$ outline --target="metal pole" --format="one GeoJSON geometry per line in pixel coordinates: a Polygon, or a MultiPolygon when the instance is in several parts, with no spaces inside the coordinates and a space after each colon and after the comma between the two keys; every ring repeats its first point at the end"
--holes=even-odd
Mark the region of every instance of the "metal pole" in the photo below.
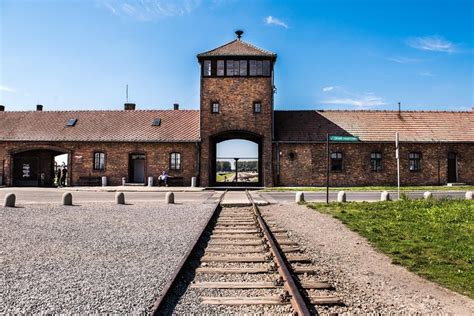
{"type": "Polygon", "coordinates": [[[397,182],[398,196],[398,200],[400,200],[400,164],[399,145],[399,132],[396,132],[396,150],[397,168],[397,182]]]}
{"type": "Polygon", "coordinates": [[[329,143],[329,134],[327,134],[327,140],[326,144],[327,154],[327,164],[326,183],[326,202],[328,205],[329,201],[329,185],[330,167],[330,162],[329,143]]]}

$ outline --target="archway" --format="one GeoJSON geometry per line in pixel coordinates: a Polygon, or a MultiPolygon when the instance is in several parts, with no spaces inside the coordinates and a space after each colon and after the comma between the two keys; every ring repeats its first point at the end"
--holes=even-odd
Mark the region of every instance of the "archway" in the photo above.
{"type": "MultiPolygon", "coordinates": [[[[58,148],[53,147],[49,148],[34,148],[17,151],[11,154],[12,160],[12,184],[15,186],[50,186],[57,185],[60,180],[57,175],[59,170],[68,169],[69,153],[65,150],[58,148]]],[[[67,173],[64,185],[68,185],[70,177],[67,173]]]]}
{"type": "Polygon", "coordinates": [[[210,182],[212,186],[233,186],[242,187],[261,186],[263,182],[262,179],[262,158],[261,151],[262,138],[256,134],[240,131],[233,131],[224,133],[211,137],[211,143],[213,151],[211,166],[210,182]]]}

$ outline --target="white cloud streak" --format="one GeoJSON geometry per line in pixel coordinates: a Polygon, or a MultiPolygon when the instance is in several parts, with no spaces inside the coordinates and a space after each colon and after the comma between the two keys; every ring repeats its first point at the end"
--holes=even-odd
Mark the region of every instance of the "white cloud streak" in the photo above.
{"type": "Polygon", "coordinates": [[[273,25],[282,27],[286,29],[288,29],[289,28],[287,24],[281,20],[277,18],[270,16],[269,16],[265,18],[265,23],[268,25],[273,25]]]}
{"type": "Polygon", "coordinates": [[[395,56],[387,58],[387,60],[398,63],[402,64],[415,63],[423,61],[424,60],[419,59],[406,57],[398,56],[395,56]]]}
{"type": "Polygon", "coordinates": [[[168,17],[181,16],[189,14],[198,7],[200,6],[202,0],[176,0],[172,1],[160,0],[142,0],[138,1],[130,0],[97,0],[99,5],[103,7],[116,16],[122,16],[141,21],[150,21],[157,20],[168,17]]]}
{"type": "Polygon", "coordinates": [[[3,85],[0,85],[0,91],[11,93],[15,93],[17,92],[16,89],[3,85]]]}
{"type": "Polygon", "coordinates": [[[335,105],[340,105],[353,106],[359,109],[368,109],[379,106],[387,104],[382,97],[377,96],[373,92],[359,93],[354,93],[346,90],[340,87],[335,87],[332,86],[323,88],[323,91],[329,93],[333,95],[333,97],[328,97],[320,102],[324,104],[335,105]],[[328,90],[324,90],[327,88],[332,88],[328,90]]]}
{"type": "Polygon", "coordinates": [[[332,86],[326,86],[328,87],[323,87],[322,90],[324,92],[328,92],[333,90],[335,88],[332,86]]]}
{"type": "Polygon", "coordinates": [[[447,40],[442,37],[435,35],[431,36],[417,37],[410,38],[406,41],[407,45],[413,48],[426,51],[440,52],[451,53],[456,52],[458,49],[454,43],[447,40]]]}
{"type": "Polygon", "coordinates": [[[435,75],[429,71],[422,71],[424,72],[419,72],[418,74],[419,76],[428,77],[434,77],[435,75]]]}

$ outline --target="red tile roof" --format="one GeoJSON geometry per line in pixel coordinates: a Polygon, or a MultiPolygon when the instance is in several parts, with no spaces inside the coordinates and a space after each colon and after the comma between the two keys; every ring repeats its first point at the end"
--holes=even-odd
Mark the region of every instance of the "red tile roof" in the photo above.
{"type": "Polygon", "coordinates": [[[244,41],[237,39],[216,48],[209,51],[198,54],[198,58],[203,57],[231,56],[238,57],[253,56],[272,57],[276,57],[276,54],[262,49],[244,41]]]}
{"type": "Polygon", "coordinates": [[[474,142],[474,112],[413,111],[402,111],[400,115],[398,111],[345,111],[332,110],[328,111],[275,111],[275,136],[278,141],[325,141],[327,132],[331,135],[358,136],[361,141],[376,142],[394,141],[396,131],[400,132],[400,140],[414,142],[474,142]]]}
{"type": "Polygon", "coordinates": [[[200,140],[199,121],[199,111],[193,110],[135,110],[133,111],[64,111],[0,112],[0,141],[10,140],[15,141],[102,141],[125,142],[194,142],[200,140]],[[77,119],[77,123],[72,127],[65,126],[69,119],[77,119]],[[152,126],[153,119],[161,119],[161,126],[152,126]]]}

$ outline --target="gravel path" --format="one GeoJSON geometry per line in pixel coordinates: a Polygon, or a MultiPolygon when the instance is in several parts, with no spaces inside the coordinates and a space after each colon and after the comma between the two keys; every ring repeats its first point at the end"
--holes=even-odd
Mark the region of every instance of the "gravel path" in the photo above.
{"type": "MultiPolygon", "coordinates": [[[[342,295],[343,300],[347,306],[330,312],[339,312],[364,313],[373,312],[385,314],[390,313],[452,313],[462,315],[472,315],[474,311],[474,301],[466,297],[443,288],[412,273],[400,266],[392,264],[390,258],[374,250],[367,241],[356,233],[351,231],[343,224],[329,215],[319,213],[306,207],[292,204],[286,204],[274,205],[262,208],[266,219],[277,223],[291,232],[291,238],[307,248],[305,253],[313,257],[321,271],[320,277],[334,284],[338,294],[342,295]]],[[[324,308],[319,310],[325,312],[324,308]]]]}
{"type": "Polygon", "coordinates": [[[120,206],[106,203],[70,207],[56,206],[32,206],[10,209],[0,208],[1,229],[0,240],[2,247],[0,251],[0,314],[11,313],[68,313],[140,313],[147,312],[171,275],[187,249],[212,211],[215,205],[186,204],[167,206],[148,203],[120,206]]]}

